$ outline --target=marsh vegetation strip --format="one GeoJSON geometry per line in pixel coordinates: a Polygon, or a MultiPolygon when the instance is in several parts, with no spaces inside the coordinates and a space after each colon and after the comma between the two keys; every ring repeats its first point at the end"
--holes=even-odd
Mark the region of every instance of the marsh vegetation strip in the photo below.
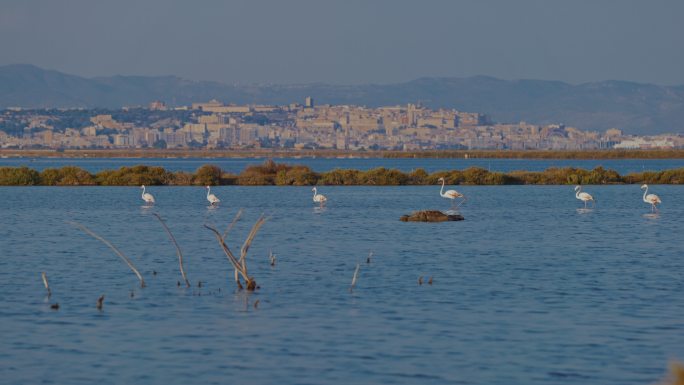
{"type": "Polygon", "coordinates": [[[247,378],[258,384],[304,383],[487,384],[653,384],[664,376],[668,360],[684,357],[684,263],[681,236],[684,232],[684,186],[652,186],[664,201],[659,214],[651,214],[638,185],[591,186],[591,194],[599,200],[595,210],[583,210],[571,186],[463,186],[459,189],[470,199],[460,209],[466,221],[439,223],[402,223],[397,218],[417,208],[447,209],[449,204],[433,186],[370,187],[326,186],[329,202],[322,210],[311,201],[310,187],[265,187],[223,186],[215,188],[223,203],[217,208],[208,207],[203,188],[164,187],[154,190],[159,202],[153,209],[142,207],[138,188],[102,187],[0,187],[0,320],[0,377],[8,384],[52,382],[73,384],[162,383],[225,383],[226,378],[247,378]],[[263,211],[269,216],[249,250],[249,270],[262,288],[254,292],[235,291],[234,270],[204,222],[224,231],[240,207],[245,210],[228,234],[228,243],[237,250],[263,211]],[[145,290],[115,252],[64,221],[72,219],[94,230],[128,255],[147,281],[145,290]],[[180,278],[177,252],[152,211],[160,214],[181,246],[192,287],[176,286],[180,278]],[[49,301],[39,272],[46,272],[52,293],[49,301]],[[352,294],[348,291],[357,263],[362,265],[352,294]],[[101,312],[95,305],[100,295],[106,298],[101,312]],[[270,251],[279,257],[274,267],[269,262],[270,251]],[[372,249],[372,263],[365,263],[372,249]]]}
{"type": "Polygon", "coordinates": [[[221,201],[209,192],[212,185],[351,185],[370,185],[374,186],[397,185],[432,185],[438,183],[480,185],[539,184],[543,185],[564,184],[628,184],[641,183],[664,184],[684,184],[684,168],[629,173],[621,175],[617,171],[598,167],[590,170],[572,167],[562,168],[550,168],[543,171],[522,171],[498,172],[476,167],[438,171],[430,173],[421,168],[406,172],[397,169],[377,168],[368,170],[336,169],[324,172],[316,172],[307,166],[281,163],[268,159],[259,164],[248,165],[239,175],[228,172],[215,165],[202,165],[193,172],[171,171],[158,166],[139,165],[94,173],[75,166],[64,166],[60,168],[50,168],[39,171],[26,167],[0,167],[0,185],[9,186],[43,185],[48,186],[63,185],[141,186],[144,200],[154,204],[154,197],[145,194],[145,186],[162,185],[186,186],[193,185],[207,186],[207,199],[213,204],[221,201]]]}

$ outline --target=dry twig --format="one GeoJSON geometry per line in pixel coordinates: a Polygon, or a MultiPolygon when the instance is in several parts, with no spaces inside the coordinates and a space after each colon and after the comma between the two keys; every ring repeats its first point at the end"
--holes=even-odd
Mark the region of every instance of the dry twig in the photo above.
{"type": "Polygon", "coordinates": [[[45,272],[41,272],[42,280],[47,291],[48,298],[50,298],[51,294],[51,290],[48,283],[47,277],[45,272]]]}
{"type": "Polygon", "coordinates": [[[179,266],[181,274],[186,284],[186,287],[190,287],[191,285],[186,275],[183,264],[183,257],[182,252],[175,238],[168,227],[163,220],[157,213],[152,213],[160,222],[168,234],[173,243],[176,248],[177,253],[179,261],[179,266]]]}
{"type": "Polygon", "coordinates": [[[352,292],[357,280],[358,275],[360,267],[360,264],[357,263],[353,276],[349,291],[352,292]]]}
{"type": "Polygon", "coordinates": [[[88,234],[99,240],[104,243],[114,251],[129,267],[136,275],[140,282],[141,287],[145,288],[146,284],[142,276],[132,263],[129,258],[124,255],[121,251],[108,241],[95,233],[83,225],[77,222],[73,221],[69,223],[79,228],[88,234]]]}

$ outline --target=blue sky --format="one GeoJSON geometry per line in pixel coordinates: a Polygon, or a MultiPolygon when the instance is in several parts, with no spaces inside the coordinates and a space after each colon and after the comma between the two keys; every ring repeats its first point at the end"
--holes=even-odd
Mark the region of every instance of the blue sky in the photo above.
{"type": "Polygon", "coordinates": [[[557,80],[575,83],[612,79],[672,85],[684,83],[684,1],[584,0],[563,1],[549,0],[406,1],[402,0],[241,0],[237,1],[123,0],[2,0],[0,8],[0,64],[27,63],[83,76],[136,75],[176,75],[195,80],[213,80],[231,83],[303,83],[320,82],[345,84],[401,82],[427,76],[462,76],[485,75],[508,79],[527,78],[557,80]]]}

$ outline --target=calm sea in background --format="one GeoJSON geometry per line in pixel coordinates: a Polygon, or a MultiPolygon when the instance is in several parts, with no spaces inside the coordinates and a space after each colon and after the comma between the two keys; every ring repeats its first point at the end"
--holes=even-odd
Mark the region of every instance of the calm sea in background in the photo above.
{"type": "MultiPolygon", "coordinates": [[[[312,204],[310,188],[220,186],[211,190],[223,200],[220,208],[209,208],[202,187],[151,187],[158,204],[153,208],[143,207],[138,187],[0,187],[0,377],[2,384],[120,384],[124,383],[197,384],[253,383],[258,384],[338,384],[361,383],[414,384],[652,384],[664,376],[669,359],[684,360],[684,186],[650,186],[664,200],[660,213],[652,216],[638,185],[584,187],[599,201],[595,209],[584,211],[571,186],[455,186],[469,198],[461,209],[466,221],[443,223],[402,223],[398,217],[418,209],[447,209],[450,203],[438,195],[439,186],[363,187],[322,187],[319,192],[328,196],[329,204],[323,210],[312,204]],[[262,212],[269,217],[249,251],[248,267],[262,289],[250,294],[235,291],[232,269],[205,223],[224,229],[240,207],[244,215],[227,238],[236,253],[253,223],[262,212]],[[136,277],[108,247],[67,223],[77,220],[111,241],[134,261],[149,285],[141,290],[136,277]],[[176,287],[180,278],[175,250],[153,212],[161,214],[181,244],[192,288],[176,287]],[[39,274],[46,271],[53,293],[48,300],[39,274]],[[356,289],[348,291],[356,263],[361,265],[356,289]],[[106,295],[103,312],[94,307],[100,294],[106,295]],[[277,255],[276,266],[269,266],[269,249],[277,255]],[[433,278],[433,284],[418,285],[418,277],[433,278]],[[49,308],[58,301],[59,311],[49,308]],[[372,249],[371,264],[365,260],[372,249]]],[[[464,160],[371,160],[363,167],[363,160],[301,160],[360,169],[401,163],[405,167],[462,167],[464,160]]],[[[205,163],[223,163],[205,160],[158,160],[191,169],[205,163]]],[[[643,161],[616,161],[616,169],[625,170],[643,161]]],[[[545,161],[521,161],[513,168],[525,168],[545,161]]],[[[120,167],[122,160],[108,160],[100,168],[120,167]]],[[[582,160],[568,164],[584,167],[582,160]]]]}
{"type": "MultiPolygon", "coordinates": [[[[470,167],[479,167],[493,171],[506,172],[516,170],[541,171],[551,167],[573,167],[591,169],[601,166],[607,169],[613,169],[622,174],[625,173],[678,168],[684,167],[684,159],[602,159],[580,160],[550,159],[471,159],[453,158],[449,159],[365,158],[273,158],[275,162],[306,165],[318,172],[324,172],[337,168],[367,170],[378,167],[397,169],[407,172],[421,167],[429,172],[444,170],[463,169],[470,167]]],[[[215,164],[227,172],[240,173],[246,166],[262,163],[266,158],[98,158],[1,158],[0,166],[26,166],[39,170],[70,165],[78,166],[92,172],[142,164],[153,166],[162,166],[169,170],[191,172],[206,164],[215,164]]]]}

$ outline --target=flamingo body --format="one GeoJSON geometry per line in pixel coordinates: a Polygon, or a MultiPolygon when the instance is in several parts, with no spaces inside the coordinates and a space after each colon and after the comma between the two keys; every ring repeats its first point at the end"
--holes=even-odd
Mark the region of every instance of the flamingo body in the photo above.
{"type": "Polygon", "coordinates": [[[327,200],[327,199],[324,195],[320,194],[317,193],[317,191],[316,187],[313,187],[312,192],[313,190],[313,202],[318,203],[322,206],[327,200]]]}
{"type": "Polygon", "coordinates": [[[440,177],[438,181],[442,181],[442,186],[440,190],[440,196],[444,198],[451,199],[452,201],[452,205],[454,204],[455,200],[455,199],[460,198],[464,199],[457,205],[457,208],[461,204],[466,201],[466,199],[464,195],[455,190],[448,190],[445,192],[443,191],[445,184],[445,179],[440,177]]]}
{"type": "Polygon", "coordinates": [[[576,198],[579,200],[583,201],[585,205],[585,208],[587,208],[587,203],[588,201],[592,201],[592,205],[595,205],[595,201],[593,197],[589,194],[585,192],[582,192],[581,189],[582,187],[578,185],[578,186],[575,187],[576,194],[576,198]]]}
{"type": "Polygon", "coordinates": [[[648,186],[649,185],[645,184],[641,186],[641,189],[644,189],[643,202],[651,204],[651,209],[656,212],[658,211],[657,204],[662,204],[661,200],[658,195],[654,194],[648,194],[648,186]]]}
{"type": "Polygon", "coordinates": [[[142,185],[141,187],[143,191],[141,196],[144,202],[148,204],[153,204],[155,203],[155,199],[152,194],[145,192],[145,185],[142,185]]]}
{"type": "Polygon", "coordinates": [[[215,195],[210,192],[210,186],[206,186],[207,190],[207,194],[206,198],[210,203],[212,206],[219,203],[220,201],[220,199],[215,195]]]}

